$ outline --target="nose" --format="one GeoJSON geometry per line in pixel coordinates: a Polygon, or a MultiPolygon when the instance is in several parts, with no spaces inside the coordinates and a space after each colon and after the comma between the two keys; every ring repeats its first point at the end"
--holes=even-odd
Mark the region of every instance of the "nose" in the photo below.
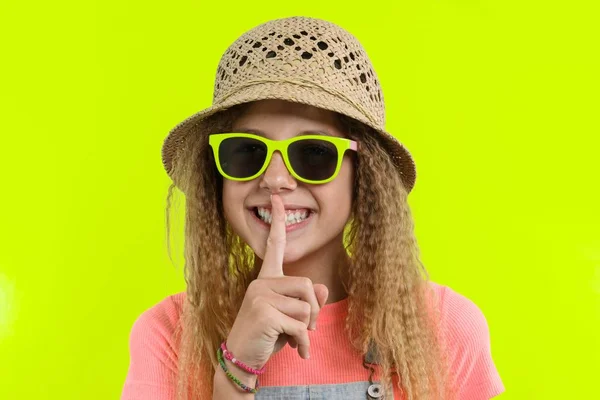
{"type": "Polygon", "coordinates": [[[282,157],[279,151],[274,152],[267,168],[260,178],[260,188],[266,189],[273,193],[278,193],[284,190],[294,190],[297,186],[297,182],[288,170],[282,157]]]}

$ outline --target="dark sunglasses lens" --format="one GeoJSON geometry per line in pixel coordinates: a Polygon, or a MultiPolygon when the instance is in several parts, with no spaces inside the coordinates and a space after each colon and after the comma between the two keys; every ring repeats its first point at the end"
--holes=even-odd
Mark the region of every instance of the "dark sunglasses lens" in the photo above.
{"type": "Polygon", "coordinates": [[[220,145],[218,150],[221,167],[226,174],[235,178],[246,178],[254,175],[261,169],[265,161],[267,154],[267,148],[265,144],[255,139],[242,137],[235,137],[223,140],[220,145]]]}
{"type": "Polygon", "coordinates": [[[338,154],[336,146],[328,141],[315,139],[307,139],[294,142],[288,147],[288,154],[292,168],[300,176],[305,179],[318,181],[328,179],[334,174],[338,160],[338,154]]]}

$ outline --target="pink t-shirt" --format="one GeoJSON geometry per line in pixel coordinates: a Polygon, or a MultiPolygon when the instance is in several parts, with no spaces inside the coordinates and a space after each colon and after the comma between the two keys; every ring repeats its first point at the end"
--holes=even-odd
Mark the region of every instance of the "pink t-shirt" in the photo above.
{"type": "MultiPolygon", "coordinates": [[[[342,400],[365,399],[368,386],[369,371],[363,367],[363,357],[352,348],[344,332],[344,320],[347,313],[348,298],[338,302],[327,304],[321,309],[318,319],[317,331],[308,331],[311,345],[310,359],[304,360],[298,355],[297,350],[287,346],[271,357],[266,365],[266,371],[260,378],[260,390],[255,396],[255,400],[296,399],[319,399],[342,400]]],[[[487,400],[504,392],[505,388],[493,361],[491,353],[489,328],[483,313],[471,300],[447,287],[430,281],[441,299],[441,333],[449,345],[451,361],[451,383],[457,390],[459,400],[487,400]]],[[[166,298],[140,315],[133,325],[130,335],[130,364],[120,400],[174,400],[175,394],[178,355],[172,336],[182,311],[185,291],[166,298]]],[[[396,387],[393,396],[387,395],[386,399],[404,399],[396,387]]]]}

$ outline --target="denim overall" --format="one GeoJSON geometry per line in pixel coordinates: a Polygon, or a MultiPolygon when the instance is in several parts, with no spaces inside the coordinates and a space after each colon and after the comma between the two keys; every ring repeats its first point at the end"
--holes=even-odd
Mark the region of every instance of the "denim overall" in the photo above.
{"type": "MultiPolygon", "coordinates": [[[[369,400],[373,399],[386,400],[394,400],[393,393],[389,393],[384,398],[381,387],[376,382],[372,381],[373,368],[372,370],[368,381],[362,381],[336,384],[314,385],[286,386],[278,386],[260,387],[259,391],[255,395],[255,400],[369,400]]],[[[370,368],[368,364],[377,364],[377,352],[374,346],[371,346],[368,352],[365,356],[363,365],[368,369],[370,368]]]]}

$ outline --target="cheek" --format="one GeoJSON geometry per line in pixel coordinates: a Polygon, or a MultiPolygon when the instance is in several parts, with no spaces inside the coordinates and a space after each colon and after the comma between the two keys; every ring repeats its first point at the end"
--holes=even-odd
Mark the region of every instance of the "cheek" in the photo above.
{"type": "Polygon", "coordinates": [[[240,189],[238,182],[233,182],[225,179],[223,183],[223,192],[222,192],[224,216],[230,224],[235,221],[239,219],[239,214],[243,209],[243,192],[241,187],[240,189]]]}
{"type": "Polygon", "coordinates": [[[346,218],[351,213],[353,187],[354,183],[354,172],[351,160],[344,159],[339,175],[331,182],[321,187],[314,188],[313,193],[321,207],[327,214],[327,219],[333,219],[346,218]]]}
{"type": "Polygon", "coordinates": [[[345,158],[340,173],[340,186],[339,191],[344,194],[340,200],[340,204],[343,204],[343,211],[345,217],[349,217],[351,212],[352,206],[353,195],[355,174],[353,162],[349,158],[345,158]]]}
{"type": "Polygon", "coordinates": [[[341,201],[351,203],[352,201],[352,196],[354,185],[355,173],[354,166],[352,161],[349,157],[345,157],[342,163],[342,166],[337,180],[339,185],[338,190],[344,193],[343,194],[344,199],[340,199],[341,201]]]}

